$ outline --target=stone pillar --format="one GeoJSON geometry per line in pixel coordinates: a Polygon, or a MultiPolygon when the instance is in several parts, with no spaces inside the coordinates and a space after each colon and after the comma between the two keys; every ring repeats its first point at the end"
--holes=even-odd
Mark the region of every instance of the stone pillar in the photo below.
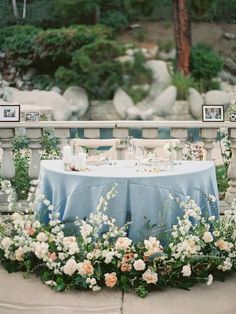
{"type": "Polygon", "coordinates": [[[89,129],[84,129],[84,137],[88,139],[99,139],[100,137],[100,129],[94,128],[87,128],[89,129]]]}
{"type": "Polygon", "coordinates": [[[180,140],[180,145],[179,143],[180,148],[181,149],[177,150],[177,160],[182,160],[183,158],[183,149],[187,139],[188,135],[188,129],[184,128],[172,128],[170,132],[170,135],[175,138],[180,140]]]}
{"type": "Polygon", "coordinates": [[[125,157],[125,151],[127,147],[127,138],[129,135],[129,129],[127,128],[114,128],[113,131],[113,138],[115,138],[120,139],[120,143],[121,144],[117,145],[117,158],[120,159],[124,159],[125,157]]]}
{"type": "Polygon", "coordinates": [[[158,129],[156,128],[143,128],[142,133],[142,137],[145,139],[156,139],[158,135],[158,129]]]}
{"type": "Polygon", "coordinates": [[[235,128],[233,129],[229,129],[229,135],[232,145],[232,156],[229,167],[228,171],[228,175],[230,180],[229,185],[229,187],[226,193],[225,199],[227,203],[231,203],[235,198],[236,200],[236,130],[235,128]]]}
{"type": "Polygon", "coordinates": [[[218,129],[216,128],[208,128],[204,129],[205,128],[201,129],[201,136],[203,140],[204,144],[203,146],[206,151],[206,160],[212,160],[212,150],[214,147],[214,143],[217,137],[217,133],[218,129]]]}
{"type": "Polygon", "coordinates": [[[29,147],[31,151],[31,158],[29,168],[29,177],[32,179],[38,179],[39,175],[40,167],[40,153],[41,145],[42,133],[42,129],[38,128],[34,128],[30,129],[26,129],[26,135],[29,139],[29,147]]]}
{"type": "Polygon", "coordinates": [[[15,129],[0,129],[0,136],[1,146],[3,150],[2,160],[1,165],[1,171],[0,173],[3,179],[10,179],[14,177],[15,175],[15,168],[13,160],[12,151],[12,141],[14,137],[15,133],[15,129]]]}
{"type": "Polygon", "coordinates": [[[55,128],[54,131],[54,136],[58,139],[60,148],[60,156],[61,158],[62,149],[61,149],[64,144],[67,144],[64,142],[67,142],[70,137],[70,129],[66,128],[55,128]]]}

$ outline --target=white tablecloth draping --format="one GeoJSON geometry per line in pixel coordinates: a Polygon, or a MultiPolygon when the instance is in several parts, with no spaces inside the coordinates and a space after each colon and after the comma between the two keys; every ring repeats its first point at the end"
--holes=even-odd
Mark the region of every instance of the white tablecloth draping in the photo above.
{"type": "MultiPolygon", "coordinates": [[[[44,194],[48,200],[50,200],[55,209],[59,210],[61,219],[66,222],[70,222],[74,221],[76,217],[85,218],[95,210],[101,196],[104,196],[116,182],[117,186],[118,195],[110,201],[109,208],[107,214],[115,218],[120,227],[128,221],[132,221],[128,233],[129,237],[135,241],[139,241],[151,234],[155,235],[161,232],[161,230],[170,230],[172,224],[177,222],[177,217],[182,214],[182,210],[174,200],[169,198],[170,192],[173,197],[183,200],[188,196],[195,200],[200,207],[203,214],[218,216],[218,199],[214,207],[210,206],[206,196],[208,194],[212,194],[218,197],[218,192],[216,180],[215,167],[213,161],[185,161],[177,162],[173,170],[169,171],[153,172],[149,172],[148,167],[140,168],[135,167],[134,161],[123,160],[111,165],[88,166],[89,170],[81,172],[64,171],[62,161],[51,161],[47,160],[41,162],[40,179],[40,192],[44,194]],[[154,225],[153,230],[146,230],[146,220],[150,220],[151,224],[154,225]]],[[[42,206],[39,207],[41,218],[44,222],[48,222],[48,214],[42,206]]]]}

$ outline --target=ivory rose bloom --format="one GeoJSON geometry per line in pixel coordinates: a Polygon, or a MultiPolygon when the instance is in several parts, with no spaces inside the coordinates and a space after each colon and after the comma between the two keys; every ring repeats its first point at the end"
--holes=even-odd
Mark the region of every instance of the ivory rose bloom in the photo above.
{"type": "Polygon", "coordinates": [[[147,252],[145,252],[145,256],[150,256],[156,253],[159,253],[163,251],[163,247],[160,245],[160,241],[157,240],[156,237],[149,237],[149,240],[145,240],[144,243],[145,247],[147,250],[147,252]]]}
{"type": "Polygon", "coordinates": [[[49,247],[47,243],[43,242],[36,242],[35,245],[35,254],[39,259],[43,259],[48,253],[48,247],[49,247]]]}
{"type": "Polygon", "coordinates": [[[184,277],[189,277],[191,274],[191,268],[189,264],[186,265],[185,264],[182,268],[182,271],[181,271],[184,277]]]}
{"type": "Polygon", "coordinates": [[[208,231],[206,231],[203,235],[202,239],[205,241],[203,242],[210,243],[213,241],[213,237],[211,233],[208,231]]]}
{"type": "Polygon", "coordinates": [[[16,212],[17,213],[12,214],[11,217],[14,222],[21,221],[23,221],[23,219],[22,215],[16,212]]]}
{"type": "Polygon", "coordinates": [[[64,237],[63,240],[63,244],[65,248],[69,251],[69,254],[73,255],[78,252],[79,252],[79,250],[77,242],[76,237],[72,236],[67,236],[69,237],[64,237]]]}
{"type": "Polygon", "coordinates": [[[80,228],[80,232],[83,238],[86,238],[87,237],[92,233],[93,229],[93,228],[90,224],[84,223],[80,228]]]}
{"type": "Polygon", "coordinates": [[[75,272],[77,270],[77,266],[78,266],[75,260],[73,259],[69,259],[66,263],[63,268],[63,272],[67,275],[72,276],[75,272]]]}
{"type": "Polygon", "coordinates": [[[211,273],[208,277],[207,286],[210,286],[212,284],[213,280],[213,276],[211,273]]]}
{"type": "Polygon", "coordinates": [[[132,242],[133,241],[126,237],[119,237],[117,240],[115,245],[116,249],[121,250],[127,250],[130,245],[131,245],[132,242]]]}
{"type": "Polygon", "coordinates": [[[23,261],[24,259],[24,251],[22,247],[19,247],[15,252],[15,257],[17,261],[23,261]]]}
{"type": "Polygon", "coordinates": [[[145,268],[145,262],[143,260],[139,259],[140,260],[136,260],[133,264],[134,269],[137,271],[143,271],[145,268]]]}
{"type": "Polygon", "coordinates": [[[145,281],[149,284],[156,284],[158,280],[158,276],[157,273],[154,272],[150,269],[148,269],[144,274],[143,272],[142,279],[145,281]]]}
{"type": "Polygon", "coordinates": [[[12,244],[12,240],[8,237],[6,237],[2,239],[1,244],[2,248],[5,250],[7,250],[10,246],[12,244]]]}
{"type": "Polygon", "coordinates": [[[37,236],[37,238],[36,236],[37,241],[42,242],[46,242],[48,239],[47,235],[43,232],[40,232],[37,236]]]}
{"type": "Polygon", "coordinates": [[[107,287],[111,288],[115,286],[117,282],[117,277],[115,272],[111,272],[113,273],[107,273],[103,276],[105,276],[105,283],[107,287]]]}
{"type": "Polygon", "coordinates": [[[84,260],[84,262],[80,262],[78,265],[78,269],[81,276],[85,275],[89,276],[93,275],[94,271],[94,267],[92,265],[90,260],[84,260]]]}

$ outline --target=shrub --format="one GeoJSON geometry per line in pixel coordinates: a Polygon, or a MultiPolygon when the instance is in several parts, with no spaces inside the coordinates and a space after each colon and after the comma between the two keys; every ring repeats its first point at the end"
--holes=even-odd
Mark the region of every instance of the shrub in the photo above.
{"type": "Polygon", "coordinates": [[[176,72],[172,77],[172,83],[177,89],[177,99],[180,100],[186,100],[188,96],[188,90],[189,88],[194,86],[195,84],[191,76],[186,76],[180,72],[176,72]]]}
{"type": "Polygon", "coordinates": [[[26,25],[22,26],[16,25],[18,26],[12,26],[0,29],[0,49],[6,53],[6,57],[9,63],[21,67],[28,66],[34,62],[34,58],[33,43],[37,35],[41,30],[41,29],[30,25],[26,25]]]}
{"type": "Polygon", "coordinates": [[[174,40],[158,40],[157,43],[158,46],[160,51],[163,51],[168,53],[169,52],[175,47],[175,45],[173,41],[174,40]]]}
{"type": "Polygon", "coordinates": [[[206,80],[210,80],[218,74],[218,72],[222,70],[223,66],[223,62],[221,58],[214,52],[210,46],[203,44],[198,44],[192,48],[191,51],[190,63],[191,71],[193,78],[197,79],[198,80],[202,79],[206,80]]]}
{"type": "Polygon", "coordinates": [[[71,61],[73,52],[79,49],[85,45],[89,45],[97,40],[102,38],[106,39],[111,38],[112,34],[110,29],[102,25],[90,26],[80,25],[78,26],[72,26],[67,28],[55,29],[51,29],[44,31],[40,32],[35,39],[34,48],[35,53],[39,60],[43,61],[46,67],[48,68],[48,63],[50,63],[50,67],[55,69],[61,65],[68,65],[71,61]]]}
{"type": "Polygon", "coordinates": [[[128,25],[128,21],[127,16],[123,13],[119,11],[107,11],[102,17],[100,21],[100,23],[112,28],[116,31],[121,31],[125,29],[128,25]]]}
{"type": "Polygon", "coordinates": [[[212,79],[212,80],[201,79],[195,82],[195,87],[200,91],[198,92],[204,93],[210,90],[219,90],[220,88],[220,82],[216,80],[212,79]]]}

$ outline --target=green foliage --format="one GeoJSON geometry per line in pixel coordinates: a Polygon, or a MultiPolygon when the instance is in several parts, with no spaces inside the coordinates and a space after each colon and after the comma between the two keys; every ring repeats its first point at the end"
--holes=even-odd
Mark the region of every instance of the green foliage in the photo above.
{"type": "Polygon", "coordinates": [[[107,99],[112,98],[113,93],[117,87],[121,84],[122,80],[122,68],[119,62],[114,60],[123,53],[123,47],[119,45],[115,42],[106,40],[100,40],[92,44],[87,45],[73,54],[72,63],[72,69],[76,72],[77,76],[77,81],[79,85],[84,87],[94,98],[107,99]]]}
{"type": "Polygon", "coordinates": [[[203,44],[196,44],[191,50],[190,64],[192,77],[198,80],[202,79],[206,80],[210,80],[215,77],[218,73],[218,72],[222,70],[223,66],[223,62],[221,58],[216,54],[210,46],[203,44]]]}
{"type": "Polygon", "coordinates": [[[132,18],[136,18],[142,16],[150,16],[155,8],[156,6],[156,0],[147,0],[149,1],[143,0],[123,0],[125,8],[125,9],[130,17],[132,18]]]}
{"type": "Polygon", "coordinates": [[[195,84],[191,76],[186,76],[182,73],[180,72],[176,72],[172,77],[172,85],[176,86],[177,90],[177,99],[180,100],[186,100],[188,96],[188,90],[190,87],[194,87],[195,84]]]}
{"type": "Polygon", "coordinates": [[[174,40],[158,40],[157,43],[158,46],[160,51],[163,51],[168,53],[169,52],[175,47],[175,45],[173,41],[174,40]]]}
{"type": "Polygon", "coordinates": [[[196,80],[195,85],[196,89],[201,93],[204,93],[210,90],[219,90],[220,88],[220,84],[218,80],[213,80],[215,79],[209,80],[205,79],[201,79],[197,81],[196,80]]]}
{"type": "Polygon", "coordinates": [[[216,0],[191,0],[190,2],[190,6],[192,10],[196,15],[200,16],[206,13],[215,1],[216,0]]]}
{"type": "Polygon", "coordinates": [[[35,89],[44,90],[50,90],[54,85],[54,81],[49,75],[45,74],[40,74],[42,75],[37,75],[32,78],[31,80],[32,84],[35,89]]]}
{"type": "Polygon", "coordinates": [[[68,68],[65,68],[64,66],[60,66],[55,73],[55,80],[57,85],[64,89],[71,85],[76,85],[77,83],[78,77],[77,73],[73,70],[68,68]]]}
{"type": "Polygon", "coordinates": [[[27,66],[33,63],[34,59],[33,43],[35,38],[41,29],[30,25],[25,25],[23,26],[12,26],[0,29],[0,49],[5,52],[8,62],[19,67],[23,66],[27,66]]]}
{"type": "Polygon", "coordinates": [[[124,30],[128,25],[128,21],[127,16],[123,13],[119,11],[107,11],[102,17],[100,21],[100,23],[112,28],[116,31],[118,32],[124,30]]]}
{"type": "Polygon", "coordinates": [[[148,96],[148,92],[150,91],[147,91],[141,88],[130,88],[125,90],[127,91],[127,92],[134,102],[135,103],[137,103],[141,101],[146,97],[148,96]]]}
{"type": "Polygon", "coordinates": [[[216,167],[216,173],[218,189],[220,193],[224,195],[229,185],[229,179],[227,173],[227,167],[224,166],[226,165],[221,165],[216,167]]]}

